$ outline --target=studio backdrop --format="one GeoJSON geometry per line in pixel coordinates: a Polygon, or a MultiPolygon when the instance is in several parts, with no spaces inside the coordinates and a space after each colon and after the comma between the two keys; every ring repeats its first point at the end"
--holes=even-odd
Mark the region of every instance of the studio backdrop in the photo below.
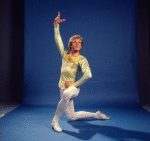
{"type": "MultiPolygon", "coordinates": [[[[60,94],[57,86],[59,81],[61,65],[62,61],[54,40],[54,28],[53,23],[59,11],[62,19],[66,19],[66,21],[60,24],[60,32],[64,45],[68,50],[68,42],[70,37],[78,34],[83,37],[84,46],[80,54],[87,58],[92,72],[92,78],[81,86],[81,92],[75,100],[77,106],[84,105],[113,105],[117,103],[124,104],[132,103],[133,104],[138,103],[137,72],[137,58],[136,54],[137,49],[136,44],[136,0],[91,0],[87,1],[81,0],[64,0],[66,1],[58,0],[24,0],[25,18],[24,37],[25,35],[24,46],[24,65],[23,104],[32,105],[55,105],[59,102],[60,94]]],[[[82,75],[82,72],[79,77],[79,79],[82,75]]]]}

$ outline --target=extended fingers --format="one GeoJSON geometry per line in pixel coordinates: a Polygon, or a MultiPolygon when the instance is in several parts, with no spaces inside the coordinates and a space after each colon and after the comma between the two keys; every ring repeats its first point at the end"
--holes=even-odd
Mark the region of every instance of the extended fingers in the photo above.
{"type": "Polygon", "coordinates": [[[58,12],[58,17],[60,17],[60,12],[58,12]]]}
{"type": "Polygon", "coordinates": [[[60,12],[58,12],[58,15],[55,19],[55,20],[60,19],[60,12]]]}
{"type": "Polygon", "coordinates": [[[60,20],[60,22],[64,22],[66,20],[64,19],[62,20],[60,20]]]}
{"type": "Polygon", "coordinates": [[[61,20],[60,18],[59,23],[61,23],[65,21],[65,19],[61,20]]]}
{"type": "Polygon", "coordinates": [[[58,12],[58,16],[55,18],[60,19],[60,12],[58,12]]]}
{"type": "Polygon", "coordinates": [[[60,20],[63,21],[65,21],[65,19],[60,20]]]}

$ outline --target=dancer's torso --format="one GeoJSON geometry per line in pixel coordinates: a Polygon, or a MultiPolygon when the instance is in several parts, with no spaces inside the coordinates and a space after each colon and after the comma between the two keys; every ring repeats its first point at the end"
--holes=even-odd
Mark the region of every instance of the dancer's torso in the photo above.
{"type": "Polygon", "coordinates": [[[80,62],[79,64],[80,59],[85,58],[81,55],[80,55],[77,57],[73,58],[69,57],[69,54],[66,54],[64,58],[62,58],[62,62],[61,73],[60,80],[58,86],[58,87],[62,89],[66,89],[65,84],[66,81],[69,81],[74,83],[76,80],[78,75],[81,71],[80,62]]]}

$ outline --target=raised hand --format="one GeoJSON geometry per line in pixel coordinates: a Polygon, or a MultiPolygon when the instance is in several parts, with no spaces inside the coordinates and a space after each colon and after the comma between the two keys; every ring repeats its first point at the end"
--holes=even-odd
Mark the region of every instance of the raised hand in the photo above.
{"type": "Polygon", "coordinates": [[[56,17],[54,21],[54,25],[56,26],[62,22],[64,22],[66,20],[64,19],[61,20],[60,17],[60,12],[58,12],[58,16],[56,17]]]}

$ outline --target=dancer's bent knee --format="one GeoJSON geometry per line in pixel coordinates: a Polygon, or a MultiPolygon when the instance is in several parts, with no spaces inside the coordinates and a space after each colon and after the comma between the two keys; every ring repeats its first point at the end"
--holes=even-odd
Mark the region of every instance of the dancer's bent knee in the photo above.
{"type": "Polygon", "coordinates": [[[71,98],[76,97],[79,93],[79,88],[73,87],[75,86],[71,86],[69,87],[65,90],[64,91],[63,96],[68,97],[71,99],[71,98]]]}

